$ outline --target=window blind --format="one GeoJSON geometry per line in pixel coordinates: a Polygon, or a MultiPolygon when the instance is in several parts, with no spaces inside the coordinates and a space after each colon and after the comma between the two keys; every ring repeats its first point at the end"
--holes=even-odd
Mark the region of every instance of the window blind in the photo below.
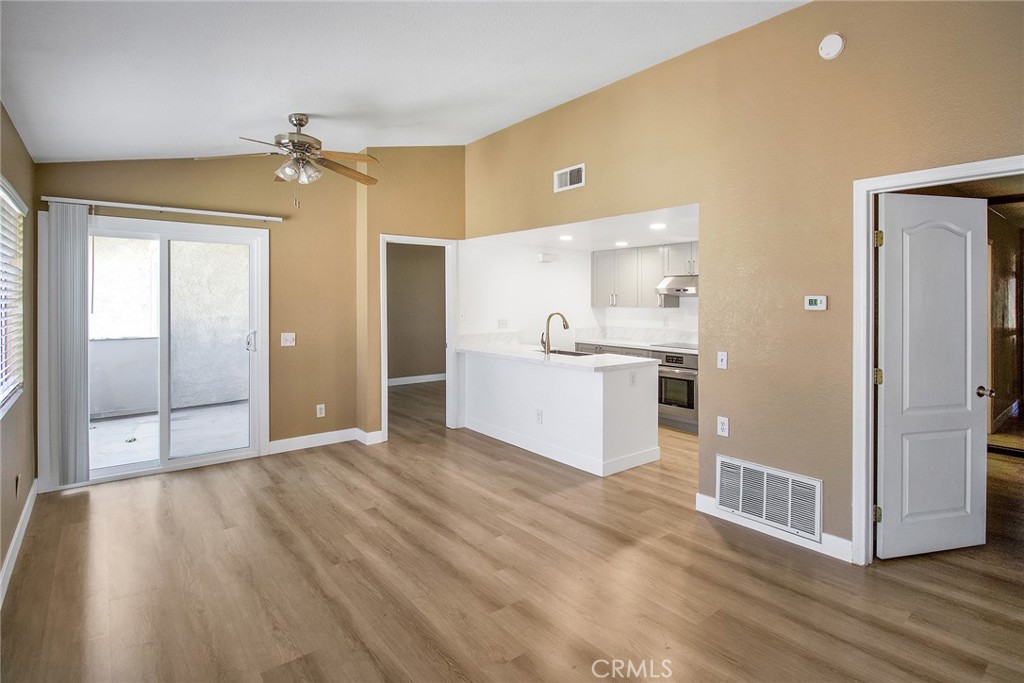
{"type": "Polygon", "coordinates": [[[23,233],[24,205],[5,180],[0,185],[0,405],[4,404],[23,385],[24,333],[23,276],[23,233]]]}

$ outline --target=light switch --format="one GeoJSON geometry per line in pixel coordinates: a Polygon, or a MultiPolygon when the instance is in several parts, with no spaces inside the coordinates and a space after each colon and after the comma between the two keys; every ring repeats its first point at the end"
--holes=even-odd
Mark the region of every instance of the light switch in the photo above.
{"type": "Polygon", "coordinates": [[[292,332],[281,333],[281,347],[294,347],[296,344],[296,333],[292,332]]]}
{"type": "Polygon", "coordinates": [[[728,365],[728,353],[725,351],[718,351],[717,354],[717,369],[727,369],[728,365]]]}

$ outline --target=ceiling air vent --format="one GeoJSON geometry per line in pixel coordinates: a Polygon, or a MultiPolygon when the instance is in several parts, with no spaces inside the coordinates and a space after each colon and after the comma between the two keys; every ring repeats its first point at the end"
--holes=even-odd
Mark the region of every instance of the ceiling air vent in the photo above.
{"type": "Polygon", "coordinates": [[[820,542],[821,538],[821,481],[798,475],[719,455],[716,460],[717,470],[717,485],[716,498],[718,506],[741,516],[820,542]]]}
{"type": "Polygon", "coordinates": [[[585,164],[582,163],[577,165],[553,172],[553,189],[555,193],[584,186],[585,184],[585,164]]]}

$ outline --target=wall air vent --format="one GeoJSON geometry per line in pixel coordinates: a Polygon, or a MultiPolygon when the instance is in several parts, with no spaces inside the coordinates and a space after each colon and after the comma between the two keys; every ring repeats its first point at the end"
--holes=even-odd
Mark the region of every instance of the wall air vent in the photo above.
{"type": "Polygon", "coordinates": [[[737,514],[806,538],[821,542],[821,481],[743,461],[718,455],[716,460],[717,472],[716,500],[719,507],[737,514]]]}
{"type": "Polygon", "coordinates": [[[574,166],[559,170],[554,172],[553,177],[553,189],[554,193],[585,186],[585,164],[581,163],[574,166]]]}

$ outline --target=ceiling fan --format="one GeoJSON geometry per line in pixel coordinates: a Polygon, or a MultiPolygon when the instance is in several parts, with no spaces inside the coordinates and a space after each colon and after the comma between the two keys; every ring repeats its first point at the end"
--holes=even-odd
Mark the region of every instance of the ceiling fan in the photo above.
{"type": "Polygon", "coordinates": [[[270,152],[212,157],[203,157],[198,159],[215,159],[280,155],[288,157],[275,172],[275,181],[280,182],[297,180],[299,184],[311,184],[323,176],[320,168],[324,168],[369,186],[375,185],[378,181],[374,178],[343,165],[337,160],[371,163],[379,163],[375,157],[367,154],[323,150],[320,140],[302,132],[302,128],[308,124],[309,118],[305,113],[293,113],[288,116],[289,123],[295,127],[295,131],[276,135],[272,143],[245,137],[240,139],[277,148],[277,151],[270,152]]]}

